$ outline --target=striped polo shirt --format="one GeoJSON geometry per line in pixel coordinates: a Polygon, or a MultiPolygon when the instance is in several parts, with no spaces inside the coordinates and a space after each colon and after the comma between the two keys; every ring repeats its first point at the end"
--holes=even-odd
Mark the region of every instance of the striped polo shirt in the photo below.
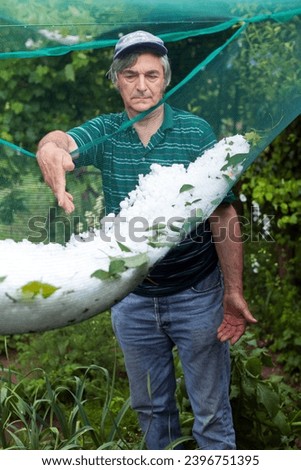
{"type": "MultiPolygon", "coordinates": [[[[119,203],[137,186],[139,175],[149,173],[151,164],[156,163],[166,166],[170,166],[176,163],[182,164],[186,167],[216,142],[214,132],[207,122],[201,118],[185,111],[176,109],[164,103],[164,119],[160,128],[151,138],[147,146],[143,145],[136,131],[133,126],[128,126],[129,119],[125,112],[102,115],[91,120],[78,127],[71,129],[68,133],[76,142],[79,148],[90,143],[97,141],[94,146],[85,151],[81,152],[79,157],[74,161],[76,167],[92,165],[100,169],[102,176],[102,181],[106,213],[119,212],[119,203]]],[[[168,295],[192,285],[213,270],[217,263],[217,257],[214,245],[211,241],[211,233],[208,225],[193,236],[184,241],[170,251],[166,257],[154,267],[147,279],[134,292],[150,296],[168,295]]],[[[231,192],[224,202],[232,202],[233,196],[231,192]]]]}

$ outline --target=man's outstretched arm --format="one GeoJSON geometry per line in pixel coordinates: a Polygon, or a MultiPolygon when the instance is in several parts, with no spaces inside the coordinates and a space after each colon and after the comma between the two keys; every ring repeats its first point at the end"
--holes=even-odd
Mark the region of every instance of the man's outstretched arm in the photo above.
{"type": "Polygon", "coordinates": [[[230,340],[232,345],[242,336],[246,329],[247,323],[256,323],[257,321],[252,315],[244,298],[243,293],[243,246],[241,236],[240,226],[236,211],[232,205],[221,204],[214,212],[210,218],[211,229],[224,279],[224,317],[223,321],[218,329],[218,338],[222,341],[230,340]]]}

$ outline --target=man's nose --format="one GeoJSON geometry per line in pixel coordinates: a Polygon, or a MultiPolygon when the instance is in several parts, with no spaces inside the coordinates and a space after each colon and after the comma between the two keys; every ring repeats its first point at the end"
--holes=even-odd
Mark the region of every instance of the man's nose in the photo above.
{"type": "Polygon", "coordinates": [[[139,74],[138,78],[137,79],[137,89],[140,91],[145,91],[147,87],[146,88],[146,83],[144,74],[139,74]]]}

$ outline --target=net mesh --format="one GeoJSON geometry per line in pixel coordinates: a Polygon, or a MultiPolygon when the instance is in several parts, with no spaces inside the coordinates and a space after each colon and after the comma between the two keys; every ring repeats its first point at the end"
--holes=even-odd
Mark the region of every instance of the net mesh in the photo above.
{"type": "MultiPolygon", "coordinates": [[[[59,57],[72,52],[78,56],[85,50],[99,58],[102,53],[109,67],[113,47],[121,35],[136,29],[146,29],[164,39],[168,48],[173,70],[173,82],[164,99],[176,107],[186,109],[202,116],[212,125],[218,137],[255,131],[260,138],[250,154],[245,166],[250,165],[260,152],[300,113],[301,103],[300,37],[301,33],[300,1],[269,1],[264,3],[245,0],[241,1],[182,2],[178,1],[150,2],[141,9],[141,1],[117,0],[112,7],[106,1],[92,0],[86,2],[46,0],[42,2],[13,0],[0,8],[0,55],[2,70],[0,75],[2,115],[1,120],[1,207],[0,212],[1,238],[11,237],[18,240],[28,236],[28,225],[25,220],[32,214],[50,220],[49,204],[53,205],[53,198],[41,183],[35,162],[23,157],[34,157],[37,140],[47,131],[57,127],[67,129],[96,114],[100,110],[116,111],[117,106],[109,94],[107,103],[100,97],[98,106],[85,115],[66,113],[60,122],[59,110],[62,98],[70,99],[70,109],[81,104],[81,92],[92,84],[91,77],[83,83],[83,74],[75,73],[73,63],[64,63],[65,84],[58,78],[46,83],[47,68],[44,61],[48,56],[48,68],[52,60],[55,68],[59,57]],[[53,94],[58,109],[55,115],[48,109],[40,110],[46,101],[42,89],[49,95],[53,94]],[[28,104],[25,93],[15,100],[21,86],[28,89],[31,99],[28,104]],[[34,114],[26,111],[37,106],[39,123],[30,121],[34,114]],[[77,101],[65,91],[68,86],[76,93],[77,101]],[[64,96],[55,96],[56,87],[64,88],[64,96]],[[27,67],[22,74],[23,63],[27,67]],[[17,76],[11,69],[18,70],[17,76]]],[[[91,188],[88,169],[77,178],[75,192],[78,196],[78,208],[82,215],[95,200],[89,196],[82,202],[83,186],[91,188]]],[[[105,81],[98,87],[110,87],[105,81]]],[[[85,57],[80,67],[85,71],[85,57]]]]}
{"type": "MultiPolygon", "coordinates": [[[[123,110],[115,91],[105,77],[112,58],[113,49],[120,36],[134,30],[143,29],[160,36],[168,47],[173,73],[172,83],[163,100],[174,106],[190,111],[203,117],[211,124],[218,138],[230,135],[252,133],[254,146],[244,163],[245,170],[268,144],[301,113],[301,9],[300,0],[258,2],[253,0],[216,0],[207,2],[174,0],[144,2],[136,0],[117,0],[113,3],[102,0],[71,1],[53,0],[11,0],[0,6],[0,101],[2,110],[0,123],[0,239],[29,240],[36,242],[66,242],[71,233],[87,229],[92,215],[101,207],[101,184],[93,168],[82,169],[68,179],[68,188],[75,196],[76,211],[71,218],[61,213],[52,194],[43,182],[35,160],[36,143],[47,131],[57,128],[66,130],[100,113],[123,110]]],[[[102,139],[110,139],[110,134],[102,139]]]]}

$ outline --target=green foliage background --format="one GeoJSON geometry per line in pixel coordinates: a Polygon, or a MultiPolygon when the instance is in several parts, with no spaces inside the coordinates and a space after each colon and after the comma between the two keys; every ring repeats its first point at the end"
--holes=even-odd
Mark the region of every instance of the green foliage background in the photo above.
{"type": "MultiPolygon", "coordinates": [[[[301,363],[300,237],[301,191],[300,158],[301,127],[299,117],[269,146],[243,176],[235,190],[246,198],[237,202],[245,239],[245,294],[253,312],[260,322],[232,351],[233,363],[233,378],[231,392],[239,448],[300,448],[300,385],[301,363]],[[260,215],[254,218],[254,201],[260,205],[260,215]],[[264,227],[264,215],[268,216],[271,223],[267,231],[264,227]],[[277,375],[270,377],[276,367],[277,375]]],[[[77,326],[37,335],[15,336],[1,339],[3,369],[1,374],[0,413],[1,435],[1,447],[36,448],[139,448],[144,446],[134,415],[128,407],[128,389],[123,360],[112,331],[109,312],[77,326]],[[5,366],[7,356],[15,374],[5,366]]],[[[110,50],[76,52],[60,57],[1,61],[0,74],[0,137],[34,152],[38,141],[47,132],[56,128],[65,130],[95,115],[122,109],[120,98],[105,76],[111,60],[110,50]]],[[[44,201],[45,206],[52,204],[60,214],[53,197],[42,181],[35,161],[0,148],[0,218],[1,238],[22,238],[22,226],[26,225],[35,199],[44,201]]],[[[187,72],[183,64],[189,69],[225,40],[226,32],[205,38],[201,48],[197,40],[190,39],[170,48],[174,72],[173,83],[177,83],[187,72]]],[[[76,197],[78,212],[82,221],[87,210],[93,210],[101,191],[101,176],[92,169],[83,169],[68,178],[68,188],[76,197]]],[[[183,427],[190,447],[192,417],[179,363],[177,395],[183,427]]],[[[235,79],[229,93],[247,87],[252,93],[252,80],[244,75],[243,63],[238,63],[233,70],[235,79]]],[[[54,232],[51,217],[42,212],[48,219],[49,241],[64,241],[75,227],[66,222],[67,229],[61,233],[54,232]]],[[[281,35],[275,26],[265,32],[264,41],[271,35],[281,35]]],[[[216,90],[214,80],[207,96],[202,97],[205,103],[216,90]]],[[[294,79],[297,65],[293,63],[286,74],[294,79]]],[[[276,64],[262,64],[263,70],[275,70],[276,64]]],[[[224,129],[231,129],[232,122],[224,122],[224,129]]],[[[190,108],[194,110],[195,104],[192,98],[190,108]]],[[[239,104],[233,94],[233,103],[239,104]]],[[[260,101],[266,97],[258,95],[260,101]]]]}

